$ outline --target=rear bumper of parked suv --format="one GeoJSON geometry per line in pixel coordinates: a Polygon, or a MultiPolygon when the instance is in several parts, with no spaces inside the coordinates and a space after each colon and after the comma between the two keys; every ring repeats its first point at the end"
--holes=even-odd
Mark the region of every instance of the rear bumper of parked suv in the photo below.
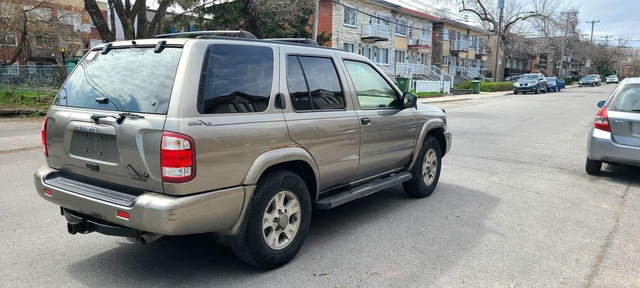
{"type": "Polygon", "coordinates": [[[37,192],[44,199],[56,204],[67,210],[73,211],[75,215],[85,215],[92,219],[117,225],[149,233],[153,233],[161,235],[181,235],[212,232],[218,232],[232,229],[240,217],[245,196],[245,190],[254,188],[242,186],[179,197],[152,192],[141,191],[137,194],[125,193],[101,186],[95,186],[90,183],[79,181],[55,169],[48,167],[41,167],[34,175],[37,192]]]}
{"type": "Polygon", "coordinates": [[[593,128],[589,136],[587,151],[588,155],[587,154],[588,159],[607,162],[636,165],[640,165],[640,147],[629,146],[627,145],[622,145],[613,141],[610,132],[609,132],[593,128]]]}

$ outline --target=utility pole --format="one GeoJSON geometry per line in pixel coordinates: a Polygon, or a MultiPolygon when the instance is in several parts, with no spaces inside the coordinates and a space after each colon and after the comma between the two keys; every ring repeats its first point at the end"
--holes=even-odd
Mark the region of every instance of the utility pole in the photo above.
{"type": "Polygon", "coordinates": [[[499,57],[499,53],[501,38],[501,29],[503,17],[504,0],[498,0],[499,16],[499,21],[497,29],[496,48],[495,67],[494,74],[495,72],[494,78],[494,82],[497,82],[502,79],[500,79],[499,75],[504,73],[500,73],[498,72],[499,64],[498,65],[499,57]]]}
{"type": "Polygon", "coordinates": [[[608,45],[608,39],[613,37],[610,35],[605,35],[607,36],[602,36],[600,37],[605,39],[605,47],[609,46],[608,45]]]}
{"type": "Polygon", "coordinates": [[[315,4],[314,14],[313,18],[313,22],[312,39],[317,42],[318,23],[319,11],[319,1],[321,0],[314,0],[315,4]]]}
{"type": "Polygon", "coordinates": [[[586,21],[586,23],[591,23],[591,31],[590,42],[593,43],[593,35],[594,25],[595,23],[599,23],[601,21],[599,20],[595,20],[595,19],[591,21],[586,21]]]}
{"type": "Polygon", "coordinates": [[[562,15],[567,15],[566,18],[564,30],[562,47],[561,51],[560,64],[559,71],[560,69],[560,74],[562,78],[566,77],[566,73],[564,69],[564,56],[566,45],[567,37],[567,33],[569,18],[570,14],[572,17],[577,12],[573,11],[569,11],[567,12],[561,12],[562,15]]]}
{"type": "Polygon", "coordinates": [[[619,73],[621,79],[622,77],[622,48],[623,50],[622,43],[622,38],[618,38],[618,45],[619,63],[619,73]]]}

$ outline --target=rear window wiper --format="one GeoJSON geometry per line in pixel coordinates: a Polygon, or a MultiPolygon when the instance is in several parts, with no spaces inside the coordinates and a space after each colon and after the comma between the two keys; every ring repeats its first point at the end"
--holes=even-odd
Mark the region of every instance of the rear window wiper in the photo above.
{"type": "Polygon", "coordinates": [[[116,119],[116,123],[121,124],[124,120],[126,118],[134,119],[138,119],[145,118],[144,116],[128,112],[123,112],[118,114],[119,117],[118,117],[111,115],[91,115],[90,119],[94,121],[98,124],[100,119],[103,118],[108,118],[110,117],[116,119]]]}

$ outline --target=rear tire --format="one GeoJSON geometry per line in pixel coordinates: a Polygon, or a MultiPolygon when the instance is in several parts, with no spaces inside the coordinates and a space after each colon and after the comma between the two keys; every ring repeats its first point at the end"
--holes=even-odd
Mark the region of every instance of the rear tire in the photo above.
{"type": "Polygon", "coordinates": [[[602,163],[602,161],[592,160],[587,158],[585,168],[587,174],[592,175],[596,175],[600,174],[602,163]]]}
{"type": "Polygon", "coordinates": [[[438,184],[441,168],[441,148],[436,138],[428,135],[425,140],[422,146],[415,163],[411,171],[413,178],[410,180],[403,183],[403,188],[408,195],[418,198],[423,198],[432,194],[438,184]]]}
{"type": "Polygon", "coordinates": [[[311,217],[311,203],[309,191],[304,181],[296,174],[287,170],[277,170],[264,175],[259,181],[246,216],[248,220],[244,237],[237,246],[233,247],[233,251],[240,260],[252,266],[265,269],[272,269],[284,265],[294,258],[303,245],[309,229],[311,217]]]}

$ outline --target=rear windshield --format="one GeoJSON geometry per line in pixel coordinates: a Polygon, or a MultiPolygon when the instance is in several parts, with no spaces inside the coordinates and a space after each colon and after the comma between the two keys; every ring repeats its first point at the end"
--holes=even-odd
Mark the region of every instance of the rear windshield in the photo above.
{"type": "Polygon", "coordinates": [[[636,84],[632,85],[628,85],[619,91],[614,97],[611,101],[612,105],[608,105],[607,109],[611,111],[630,112],[640,112],[640,84],[636,84]]]}
{"type": "Polygon", "coordinates": [[[167,47],[159,53],[154,53],[154,47],[144,48],[135,48],[113,49],[104,54],[99,51],[90,51],[84,60],[80,62],[59,92],[54,105],[87,108],[131,112],[166,114],[177,68],[182,49],[167,47]]]}

